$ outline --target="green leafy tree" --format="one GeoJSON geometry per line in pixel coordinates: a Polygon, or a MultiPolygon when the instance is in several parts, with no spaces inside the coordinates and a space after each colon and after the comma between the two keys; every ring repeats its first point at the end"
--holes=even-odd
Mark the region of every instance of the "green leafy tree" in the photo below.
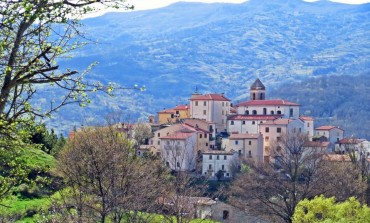
{"type": "Polygon", "coordinates": [[[318,196],[311,200],[305,199],[299,202],[295,210],[293,217],[293,223],[313,223],[318,222],[335,223],[345,223],[349,222],[356,223],[366,223],[370,222],[370,208],[365,205],[361,205],[359,201],[356,198],[352,197],[347,200],[343,202],[336,203],[335,197],[327,198],[322,195],[318,196]]]}
{"type": "MultiPolygon", "coordinates": [[[[6,0],[0,2],[0,162],[0,200],[9,192],[10,188],[27,179],[27,168],[18,158],[19,149],[34,146],[30,140],[30,132],[35,117],[45,117],[65,105],[72,103],[78,103],[83,106],[89,103],[87,92],[102,91],[112,95],[113,85],[104,86],[100,83],[85,82],[82,78],[91,67],[87,67],[85,71],[81,72],[68,68],[61,68],[58,63],[62,60],[71,55],[72,51],[87,44],[86,39],[81,33],[79,19],[85,14],[95,12],[103,7],[119,7],[130,8],[123,0],[63,0],[59,1],[41,0],[6,0]],[[60,90],[60,94],[46,106],[34,105],[34,101],[37,96],[43,94],[42,89],[60,90]]],[[[47,143],[52,143],[55,138],[51,137],[47,143]]]]}

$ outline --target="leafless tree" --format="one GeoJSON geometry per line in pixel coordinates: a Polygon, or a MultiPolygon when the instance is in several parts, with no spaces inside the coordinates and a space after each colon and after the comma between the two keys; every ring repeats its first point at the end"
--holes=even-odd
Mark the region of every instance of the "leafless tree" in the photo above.
{"type": "Polygon", "coordinates": [[[138,222],[142,221],[142,218],[150,216],[140,214],[140,212],[154,212],[157,205],[156,199],[164,193],[165,178],[167,173],[160,161],[137,158],[130,142],[126,139],[124,134],[111,127],[96,127],[94,128],[85,128],[75,136],[60,153],[58,169],[63,177],[69,189],[71,205],[77,210],[78,216],[77,222],[95,221],[106,222],[108,218],[115,222],[121,222],[123,218],[138,222]]]}
{"type": "Polygon", "coordinates": [[[338,189],[338,185],[342,185],[351,190],[344,194],[346,197],[358,194],[362,191],[358,184],[357,178],[347,172],[345,165],[339,172],[334,166],[329,163],[322,160],[323,153],[314,149],[307,150],[304,146],[305,142],[308,140],[306,135],[298,133],[290,133],[282,136],[280,141],[272,142],[271,154],[274,161],[273,163],[260,163],[250,164],[250,169],[247,173],[241,174],[238,176],[232,187],[232,200],[235,204],[252,213],[276,222],[292,222],[291,218],[299,201],[305,198],[312,198],[317,195],[322,194],[330,194],[334,196],[339,195],[337,191],[345,188],[338,189]],[[348,183],[348,186],[342,184],[348,183]]]}
{"type": "Polygon", "coordinates": [[[170,222],[185,223],[193,219],[195,214],[194,203],[195,200],[204,193],[205,189],[204,185],[197,183],[198,180],[193,173],[192,170],[197,165],[195,165],[197,154],[196,148],[190,133],[189,135],[181,133],[175,137],[168,137],[168,139],[162,141],[162,153],[166,163],[173,171],[169,184],[169,189],[167,194],[162,199],[163,208],[166,219],[170,222]],[[176,138],[179,137],[183,139],[176,138]]]}

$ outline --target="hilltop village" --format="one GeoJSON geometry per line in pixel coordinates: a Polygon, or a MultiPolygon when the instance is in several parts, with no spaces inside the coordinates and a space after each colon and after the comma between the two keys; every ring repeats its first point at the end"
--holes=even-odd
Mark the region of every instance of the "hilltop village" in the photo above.
{"type": "MultiPolygon", "coordinates": [[[[313,117],[300,115],[300,104],[282,99],[266,99],[266,86],[257,78],[250,87],[250,99],[234,105],[224,94],[202,94],[198,92],[194,92],[189,99],[189,104],[176,106],[172,108],[159,111],[157,121],[154,116],[149,116],[149,122],[137,124],[121,123],[115,126],[126,133],[131,139],[136,134],[141,134],[137,130],[145,126],[150,129],[151,134],[137,147],[136,152],[139,157],[149,154],[161,157],[166,166],[175,171],[190,171],[203,176],[209,180],[224,180],[231,179],[240,166],[241,160],[258,163],[271,163],[278,164],[281,160],[280,154],[276,152],[276,147],[287,134],[304,134],[308,137],[303,147],[306,151],[318,151],[325,154],[324,158],[330,161],[350,161],[350,156],[345,152],[352,151],[363,154],[368,158],[370,153],[370,142],[365,139],[359,139],[351,137],[345,138],[344,130],[337,126],[315,126],[313,117]]],[[[69,136],[73,137],[73,133],[69,136]]]]}

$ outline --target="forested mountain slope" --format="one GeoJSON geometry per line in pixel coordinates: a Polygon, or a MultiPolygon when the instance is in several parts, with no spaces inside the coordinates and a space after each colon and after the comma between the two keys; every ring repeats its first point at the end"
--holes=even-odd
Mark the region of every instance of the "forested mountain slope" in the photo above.
{"type": "MultiPolygon", "coordinates": [[[[296,82],[303,83],[308,78],[332,75],[344,75],[368,77],[370,68],[370,4],[349,5],[323,1],[310,3],[299,0],[251,0],[241,4],[221,4],[179,3],[160,9],[133,12],[109,13],[103,16],[84,20],[86,36],[99,43],[95,45],[88,45],[74,54],[72,59],[63,62],[64,66],[82,69],[94,61],[99,61],[99,65],[93,69],[88,78],[105,82],[114,82],[125,86],[146,85],[146,92],[128,91],[116,92],[117,97],[111,98],[101,95],[93,96],[93,103],[86,109],[70,106],[62,110],[49,124],[60,129],[70,129],[75,125],[88,121],[93,121],[114,110],[122,110],[132,117],[144,117],[157,111],[181,103],[185,103],[196,87],[203,93],[210,92],[225,93],[231,100],[240,100],[247,97],[249,86],[257,76],[269,87],[277,87],[296,82]]],[[[48,92],[48,97],[58,96],[58,92],[48,92]]],[[[323,114],[331,117],[336,114],[323,114]]],[[[41,99],[37,102],[43,104],[41,99]]]]}

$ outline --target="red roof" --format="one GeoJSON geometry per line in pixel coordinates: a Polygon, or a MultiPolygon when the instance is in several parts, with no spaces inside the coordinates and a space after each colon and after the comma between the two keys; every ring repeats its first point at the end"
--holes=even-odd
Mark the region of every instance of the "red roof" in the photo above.
{"type": "Polygon", "coordinates": [[[158,112],[159,113],[166,113],[173,114],[177,111],[182,110],[187,110],[191,107],[188,105],[177,105],[176,107],[168,109],[163,110],[158,112]]]}
{"type": "Polygon", "coordinates": [[[274,120],[283,116],[284,115],[235,115],[234,116],[230,116],[229,115],[228,120],[274,120]]]}
{"type": "Polygon", "coordinates": [[[224,96],[225,95],[219,94],[206,94],[204,95],[196,95],[191,97],[190,100],[206,100],[223,101],[231,101],[224,96]]]}
{"type": "Polygon", "coordinates": [[[217,154],[228,155],[232,155],[236,153],[234,150],[229,151],[219,150],[208,150],[201,153],[204,154],[217,154]]]}
{"type": "Polygon", "coordinates": [[[285,100],[277,99],[273,99],[275,100],[252,100],[244,102],[242,102],[237,105],[238,107],[243,106],[267,106],[271,105],[276,106],[281,106],[285,105],[290,106],[300,106],[299,104],[295,103],[285,100]]]}
{"type": "Polygon", "coordinates": [[[243,133],[245,134],[231,134],[229,138],[230,139],[256,139],[261,135],[257,134],[249,134],[243,133]]]}
{"type": "Polygon", "coordinates": [[[319,130],[330,130],[334,128],[336,128],[341,129],[339,127],[335,126],[321,126],[314,129],[319,130]]]}
{"type": "Polygon", "coordinates": [[[366,140],[364,139],[348,138],[344,138],[340,140],[336,143],[343,144],[357,144],[362,142],[366,140]]]}
{"type": "Polygon", "coordinates": [[[172,134],[165,136],[159,138],[162,139],[178,139],[183,140],[189,138],[192,134],[193,136],[194,132],[176,132],[172,134]]]}
{"type": "Polygon", "coordinates": [[[352,161],[351,160],[349,156],[344,154],[326,154],[323,158],[324,158],[324,160],[331,161],[344,162],[342,161],[348,162],[352,161]]]}
{"type": "Polygon", "coordinates": [[[307,141],[304,145],[304,147],[328,147],[330,143],[331,142],[327,142],[313,141],[307,141]]]}
{"type": "Polygon", "coordinates": [[[279,119],[271,120],[268,121],[264,123],[260,123],[260,125],[287,125],[291,122],[295,120],[294,119],[280,118],[279,119]]]}
{"type": "Polygon", "coordinates": [[[299,118],[303,121],[313,121],[315,120],[311,117],[307,116],[300,116],[299,118]]]}

